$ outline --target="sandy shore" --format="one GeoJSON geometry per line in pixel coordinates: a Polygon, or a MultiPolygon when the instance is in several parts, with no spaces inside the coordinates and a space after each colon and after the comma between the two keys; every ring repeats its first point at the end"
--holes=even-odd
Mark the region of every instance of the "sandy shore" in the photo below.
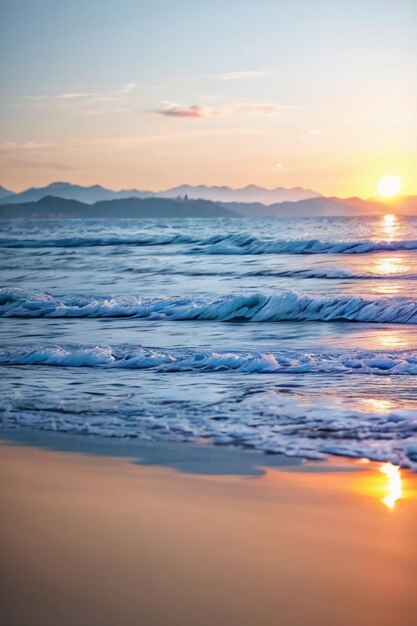
{"type": "Polygon", "coordinates": [[[265,469],[258,476],[207,474],[157,466],[138,465],[129,459],[42,449],[8,442],[0,445],[1,551],[1,610],[4,626],[88,626],[201,626],[308,625],[333,626],[411,626],[417,623],[416,567],[417,477],[402,471],[395,488],[377,464],[353,465],[343,462],[330,466],[312,465],[265,469]]]}

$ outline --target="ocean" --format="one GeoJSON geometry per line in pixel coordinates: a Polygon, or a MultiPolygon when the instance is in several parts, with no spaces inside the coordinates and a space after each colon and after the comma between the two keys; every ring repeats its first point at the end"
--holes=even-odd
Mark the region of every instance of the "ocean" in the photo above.
{"type": "Polygon", "coordinates": [[[330,454],[384,461],[417,470],[417,218],[389,216],[350,218],[135,220],[32,220],[0,222],[0,304],[1,426],[3,430],[32,429],[98,437],[137,438],[150,441],[170,441],[242,447],[311,459],[321,459],[330,454]]]}

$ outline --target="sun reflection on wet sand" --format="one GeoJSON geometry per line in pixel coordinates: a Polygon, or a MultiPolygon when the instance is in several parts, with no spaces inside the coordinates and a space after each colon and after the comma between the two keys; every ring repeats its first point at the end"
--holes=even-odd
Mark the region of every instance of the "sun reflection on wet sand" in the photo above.
{"type": "Polygon", "coordinates": [[[403,477],[400,467],[389,462],[381,463],[376,463],[365,458],[354,461],[354,465],[361,465],[370,470],[360,474],[354,482],[354,490],[358,493],[376,500],[392,511],[399,499],[403,500],[411,498],[415,498],[416,493],[414,480],[410,481],[410,476],[403,477]],[[406,477],[408,481],[404,482],[406,477]]]}
{"type": "MultiPolygon", "coordinates": [[[[330,455],[327,462],[319,461],[305,461],[305,467],[322,467],[327,479],[321,478],[321,489],[335,489],[338,485],[338,472],[332,472],[331,469],[344,468],[347,472],[356,468],[357,472],[351,472],[349,491],[373,501],[380,508],[381,504],[390,511],[394,510],[399,500],[417,502],[417,475],[389,462],[377,462],[365,457],[355,459],[330,455]]],[[[304,477],[307,481],[312,474],[308,473],[304,477]]]]}
{"type": "Polygon", "coordinates": [[[380,501],[390,509],[394,509],[395,504],[403,495],[402,481],[400,468],[390,463],[384,463],[380,468],[380,472],[384,474],[387,478],[386,490],[387,494],[380,501]]]}

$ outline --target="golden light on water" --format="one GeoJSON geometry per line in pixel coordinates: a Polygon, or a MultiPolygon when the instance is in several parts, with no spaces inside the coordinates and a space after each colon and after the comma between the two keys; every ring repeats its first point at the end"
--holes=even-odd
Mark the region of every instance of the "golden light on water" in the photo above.
{"type": "Polygon", "coordinates": [[[387,238],[394,236],[398,230],[398,226],[399,226],[397,218],[394,214],[385,214],[382,218],[380,225],[381,235],[387,238]]]}
{"type": "Polygon", "coordinates": [[[389,463],[384,463],[380,468],[380,472],[384,474],[387,478],[387,482],[385,487],[386,495],[381,500],[382,503],[392,510],[394,507],[396,502],[402,497],[403,493],[401,473],[399,467],[389,463]]]}
{"type": "Polygon", "coordinates": [[[401,183],[400,179],[396,176],[392,175],[388,175],[383,177],[378,180],[377,185],[377,191],[380,196],[384,198],[391,198],[397,195],[401,188],[401,183]]]}
{"type": "Polygon", "coordinates": [[[414,336],[404,331],[404,329],[390,329],[389,332],[378,333],[375,337],[375,340],[372,344],[372,346],[392,349],[396,348],[399,349],[405,349],[413,347],[414,336]]]}
{"type": "Polygon", "coordinates": [[[396,218],[394,214],[386,214],[384,217],[384,221],[386,224],[390,224],[394,222],[396,218]]]}
{"type": "Polygon", "coordinates": [[[389,274],[397,274],[403,272],[402,259],[399,257],[382,257],[381,259],[377,259],[375,263],[375,268],[378,274],[386,275],[389,274]]]}
{"type": "Polygon", "coordinates": [[[364,398],[361,403],[365,410],[374,411],[385,411],[395,408],[395,403],[389,399],[373,398],[364,398]]]}

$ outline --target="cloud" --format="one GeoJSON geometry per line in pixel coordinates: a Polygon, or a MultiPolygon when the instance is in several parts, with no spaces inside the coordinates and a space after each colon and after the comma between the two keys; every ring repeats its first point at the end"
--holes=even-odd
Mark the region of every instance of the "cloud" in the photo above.
{"type": "Polygon", "coordinates": [[[54,143],[50,143],[45,142],[41,143],[31,142],[0,142],[0,154],[6,154],[28,152],[28,151],[35,152],[51,148],[57,145],[54,143]]]}
{"type": "Polygon", "coordinates": [[[188,107],[183,107],[175,105],[167,109],[157,109],[150,112],[161,114],[165,116],[179,117],[186,118],[199,118],[208,117],[217,113],[213,110],[208,108],[200,105],[192,105],[188,107]]]}
{"type": "Polygon", "coordinates": [[[0,144],[0,164],[3,169],[35,168],[38,169],[50,169],[60,171],[76,171],[80,168],[54,161],[45,161],[44,158],[45,153],[57,147],[55,143],[17,142],[4,142],[0,144]]]}
{"type": "Polygon", "coordinates": [[[80,167],[75,167],[67,164],[56,162],[43,161],[39,161],[28,159],[13,158],[7,159],[0,158],[1,167],[5,170],[16,169],[42,169],[60,171],[79,171],[80,167]]]}
{"type": "Polygon", "coordinates": [[[130,92],[136,88],[137,84],[133,82],[130,82],[125,84],[119,89],[111,91],[78,91],[46,95],[38,95],[18,96],[15,98],[22,100],[49,101],[71,100],[86,99],[113,99],[116,97],[121,96],[130,92]]]}
{"type": "Polygon", "coordinates": [[[282,105],[271,103],[237,103],[230,105],[214,109],[201,105],[181,106],[176,104],[172,104],[168,108],[162,109],[155,109],[150,112],[166,116],[188,118],[204,118],[216,116],[226,116],[258,114],[277,114],[284,110],[299,110],[300,106],[288,105],[282,105]]]}

